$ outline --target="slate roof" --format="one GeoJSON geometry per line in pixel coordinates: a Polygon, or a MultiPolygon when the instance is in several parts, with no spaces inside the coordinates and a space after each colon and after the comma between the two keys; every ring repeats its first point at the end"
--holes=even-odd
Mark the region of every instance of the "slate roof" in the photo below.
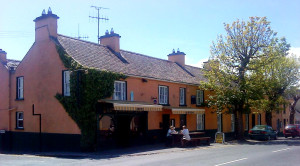
{"type": "Polygon", "coordinates": [[[99,44],[81,40],[61,35],[58,35],[58,41],[60,44],[70,56],[82,65],[99,69],[104,70],[120,73],[130,76],[134,76],[138,77],[149,78],[166,81],[182,83],[187,84],[193,84],[198,85],[203,78],[203,74],[200,68],[194,67],[187,65],[183,67],[176,63],[166,60],[156,58],[128,51],[121,50],[119,55],[107,47],[99,44]]]}
{"type": "Polygon", "coordinates": [[[20,61],[18,60],[7,59],[7,62],[2,64],[9,70],[15,70],[18,65],[19,65],[20,61]]]}

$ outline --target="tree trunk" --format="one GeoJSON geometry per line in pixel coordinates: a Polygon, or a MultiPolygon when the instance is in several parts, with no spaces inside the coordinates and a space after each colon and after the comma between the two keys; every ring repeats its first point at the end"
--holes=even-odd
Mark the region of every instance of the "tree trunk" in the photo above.
{"type": "Polygon", "coordinates": [[[272,112],[266,111],[266,124],[270,126],[272,126],[272,112]]]}
{"type": "Polygon", "coordinates": [[[300,98],[300,96],[296,95],[298,96],[294,96],[293,98],[294,100],[291,106],[290,107],[290,121],[289,119],[290,124],[294,124],[294,120],[296,109],[296,105],[298,101],[300,98]]]}

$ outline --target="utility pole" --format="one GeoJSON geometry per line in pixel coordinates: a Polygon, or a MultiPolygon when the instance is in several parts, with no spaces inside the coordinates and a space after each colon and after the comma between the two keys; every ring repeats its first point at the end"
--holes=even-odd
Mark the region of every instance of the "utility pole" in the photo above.
{"type": "Polygon", "coordinates": [[[93,8],[95,8],[96,11],[97,9],[98,15],[97,17],[93,16],[89,16],[90,18],[97,19],[98,23],[98,36],[97,37],[99,43],[100,34],[99,36],[99,24],[100,20],[103,20],[108,21],[109,19],[105,17],[100,17],[100,10],[103,9],[110,9],[108,8],[94,6],[90,6],[93,8]]]}

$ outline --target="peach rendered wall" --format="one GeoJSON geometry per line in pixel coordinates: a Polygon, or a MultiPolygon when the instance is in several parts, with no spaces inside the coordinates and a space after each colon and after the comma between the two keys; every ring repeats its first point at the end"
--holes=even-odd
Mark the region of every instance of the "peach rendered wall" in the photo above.
{"type": "MultiPolygon", "coordinates": [[[[196,91],[198,87],[194,85],[189,85],[177,83],[167,82],[157,80],[147,79],[147,82],[143,82],[141,78],[133,77],[129,77],[126,79],[127,83],[127,99],[130,100],[130,93],[133,92],[134,94],[134,101],[141,101],[146,102],[153,103],[153,98],[156,98],[158,102],[158,89],[159,85],[168,86],[169,88],[169,101],[170,107],[179,107],[179,88],[186,88],[186,104],[188,108],[194,108],[205,109],[205,119],[206,117],[205,125],[205,129],[209,130],[217,128],[217,118],[215,113],[211,113],[213,109],[205,107],[196,107],[196,105],[191,103],[191,96],[196,95],[196,91]]],[[[148,130],[156,129],[160,129],[158,124],[162,122],[162,114],[170,114],[170,119],[175,119],[175,124],[176,128],[180,128],[180,115],[176,114],[172,114],[171,109],[163,109],[163,112],[148,112],[148,130]]],[[[197,130],[197,114],[188,114],[187,117],[187,127],[191,130],[197,130]]],[[[205,98],[206,100],[211,92],[209,91],[205,91],[205,98]]]]}
{"type": "Polygon", "coordinates": [[[9,72],[7,68],[0,62],[0,130],[9,130],[9,72]]]}
{"type": "Polygon", "coordinates": [[[12,96],[11,100],[12,106],[17,108],[17,110],[11,112],[11,124],[13,127],[13,131],[16,131],[15,128],[16,123],[15,116],[16,111],[23,111],[24,113],[24,130],[17,130],[17,131],[32,132],[39,132],[39,116],[32,116],[32,105],[34,104],[36,114],[41,114],[42,118],[42,132],[49,133],[57,133],[80,134],[80,130],[74,121],[70,117],[55,97],[56,93],[62,93],[62,71],[65,69],[56,50],[55,44],[48,38],[44,40],[36,42],[29,51],[17,68],[15,73],[11,76],[12,83],[11,94],[12,96]],[[16,101],[16,77],[23,76],[24,78],[24,100],[16,101]]]}

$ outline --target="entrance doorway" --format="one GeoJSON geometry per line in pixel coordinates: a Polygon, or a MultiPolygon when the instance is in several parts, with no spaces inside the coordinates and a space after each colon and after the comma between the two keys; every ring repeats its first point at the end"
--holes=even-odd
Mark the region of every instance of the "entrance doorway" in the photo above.
{"type": "Polygon", "coordinates": [[[163,114],[162,117],[163,121],[162,124],[163,134],[165,134],[166,135],[168,130],[170,126],[170,115],[168,114],[163,114]]]}
{"type": "Polygon", "coordinates": [[[255,125],[255,114],[252,114],[252,129],[255,125]]]}

